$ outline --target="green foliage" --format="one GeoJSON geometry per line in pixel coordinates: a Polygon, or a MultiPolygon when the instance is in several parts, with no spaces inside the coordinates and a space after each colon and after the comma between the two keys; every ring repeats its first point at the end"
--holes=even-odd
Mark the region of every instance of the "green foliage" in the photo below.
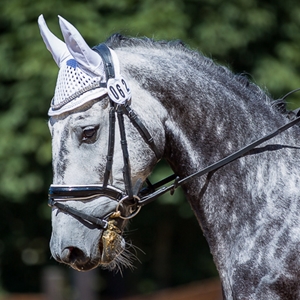
{"type": "MultiPolygon", "coordinates": [[[[57,15],[61,15],[76,26],[91,46],[103,41],[112,33],[117,32],[133,36],[146,36],[156,39],[181,39],[192,47],[215,59],[222,64],[230,65],[235,72],[251,74],[253,80],[262,86],[266,86],[274,97],[279,97],[288,91],[299,87],[300,59],[299,51],[300,37],[300,8],[295,6],[295,1],[224,0],[84,0],[38,0],[1,0],[0,5],[0,198],[0,251],[3,287],[9,291],[37,291],[39,282],[29,280],[33,273],[40,272],[43,265],[52,263],[47,245],[50,233],[49,212],[46,205],[47,189],[51,181],[51,142],[47,127],[47,112],[54,89],[58,69],[42,42],[36,21],[40,14],[44,14],[50,29],[60,37],[57,15]]],[[[136,282],[137,291],[132,287],[133,292],[147,292],[157,287],[178,284],[215,275],[215,271],[206,245],[190,209],[179,190],[172,199],[168,194],[148,209],[143,209],[142,215],[132,223],[140,230],[134,236],[134,242],[148,253],[137,271],[126,278],[136,282]],[[162,236],[160,230],[166,233],[164,253],[163,259],[156,251],[161,251],[156,244],[162,236]],[[163,223],[156,223],[158,214],[165,218],[163,223]],[[183,221],[189,228],[189,235],[182,229],[183,221]]],[[[170,172],[163,164],[153,176],[161,178],[170,172]]],[[[292,106],[298,106],[296,98],[292,106]]]]}

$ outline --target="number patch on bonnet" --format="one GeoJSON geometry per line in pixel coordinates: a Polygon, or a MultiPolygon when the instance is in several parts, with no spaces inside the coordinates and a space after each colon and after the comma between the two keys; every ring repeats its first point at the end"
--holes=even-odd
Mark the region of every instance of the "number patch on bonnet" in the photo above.
{"type": "Polygon", "coordinates": [[[131,98],[131,91],[127,83],[123,77],[119,76],[118,78],[110,78],[107,83],[107,85],[108,95],[111,100],[118,104],[123,104],[131,98]]]}

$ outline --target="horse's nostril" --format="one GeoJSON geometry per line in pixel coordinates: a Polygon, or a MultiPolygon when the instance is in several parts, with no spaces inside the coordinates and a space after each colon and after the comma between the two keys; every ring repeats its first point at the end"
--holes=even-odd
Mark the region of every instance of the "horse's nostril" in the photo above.
{"type": "Polygon", "coordinates": [[[78,248],[74,247],[67,247],[62,251],[61,256],[61,260],[66,263],[72,263],[76,262],[82,264],[88,263],[89,259],[85,254],[83,251],[78,248]]]}
{"type": "Polygon", "coordinates": [[[64,249],[61,254],[61,257],[60,257],[63,262],[68,263],[69,263],[71,259],[71,255],[72,251],[74,248],[72,247],[68,247],[64,249]]]}

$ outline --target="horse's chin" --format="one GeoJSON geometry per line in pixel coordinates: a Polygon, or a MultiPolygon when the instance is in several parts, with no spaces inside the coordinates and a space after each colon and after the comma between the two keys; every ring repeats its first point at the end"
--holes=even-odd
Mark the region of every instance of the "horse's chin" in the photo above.
{"type": "Polygon", "coordinates": [[[74,263],[69,264],[73,269],[77,271],[84,272],[89,271],[98,267],[100,265],[97,263],[89,262],[83,265],[79,264],[78,265],[75,261],[74,263]]]}

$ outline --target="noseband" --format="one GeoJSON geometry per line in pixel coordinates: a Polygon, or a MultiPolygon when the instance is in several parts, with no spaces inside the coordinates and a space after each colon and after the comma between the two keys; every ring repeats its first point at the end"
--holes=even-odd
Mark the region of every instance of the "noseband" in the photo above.
{"type": "Polygon", "coordinates": [[[51,185],[49,189],[48,205],[73,216],[91,223],[98,228],[105,229],[108,227],[108,217],[117,217],[125,219],[129,219],[135,216],[143,206],[151,202],[163,194],[169,191],[172,193],[178,187],[197,177],[199,177],[214,171],[245,155],[251,150],[255,152],[254,148],[300,122],[299,111],[292,120],[271,133],[257,140],[236,152],[201,170],[181,179],[174,174],[160,181],[155,184],[151,184],[149,180],[146,180],[147,186],[141,189],[143,183],[142,180],[137,180],[135,186],[132,185],[128,151],[124,121],[124,115],[128,117],[143,139],[155,153],[157,160],[161,158],[158,150],[151,135],[138,116],[131,108],[129,103],[131,99],[131,92],[127,83],[124,78],[116,78],[114,64],[109,48],[105,44],[101,44],[93,48],[102,58],[105,68],[107,93],[110,100],[109,123],[109,134],[106,166],[104,174],[103,184],[81,185],[51,185]],[[65,204],[68,201],[86,201],[95,199],[102,196],[107,197],[117,202],[116,210],[101,218],[94,217],[86,214],[65,204]],[[123,157],[123,175],[125,187],[125,192],[108,184],[111,173],[113,161],[115,137],[115,127],[116,115],[117,115],[121,140],[121,145],[123,157]],[[131,207],[131,213],[127,216],[122,215],[121,208],[123,204],[131,207]],[[168,186],[163,186],[169,183],[174,180],[174,183],[168,186]]]}

